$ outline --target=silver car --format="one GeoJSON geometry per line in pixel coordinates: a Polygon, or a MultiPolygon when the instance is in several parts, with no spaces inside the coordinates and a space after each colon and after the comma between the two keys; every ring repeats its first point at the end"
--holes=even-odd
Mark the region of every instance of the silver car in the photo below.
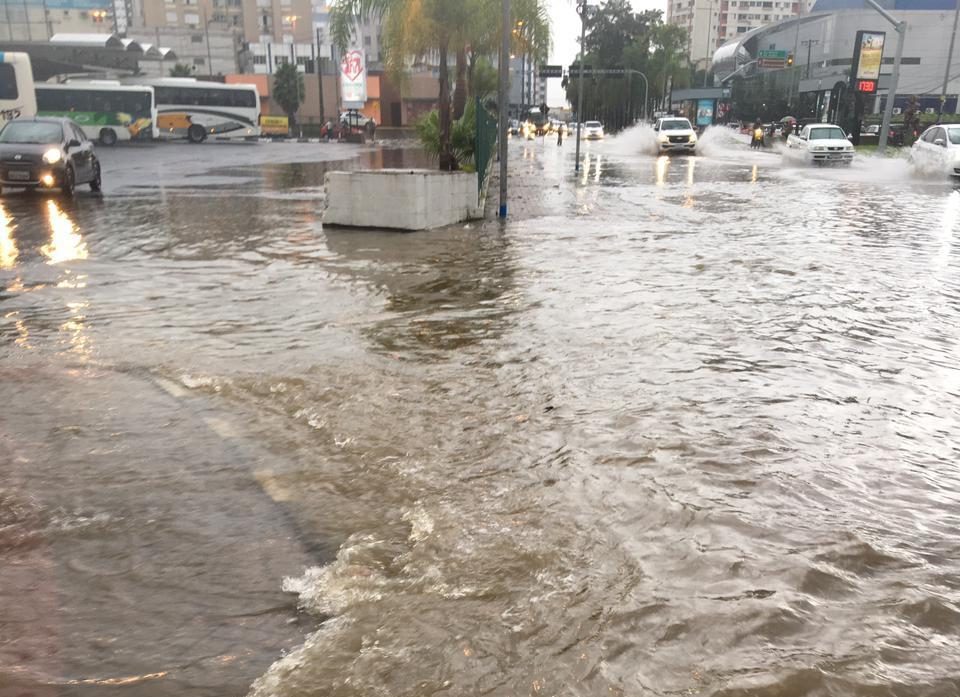
{"type": "Polygon", "coordinates": [[[910,159],[915,167],[931,172],[943,172],[954,178],[960,178],[960,125],[947,124],[932,126],[926,130],[911,148],[910,159]]]}

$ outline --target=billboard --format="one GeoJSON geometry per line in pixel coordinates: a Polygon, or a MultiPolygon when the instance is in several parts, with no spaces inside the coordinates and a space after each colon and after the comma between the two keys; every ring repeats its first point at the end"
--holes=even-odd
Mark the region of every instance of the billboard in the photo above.
{"type": "Polygon", "coordinates": [[[885,40],[885,32],[867,31],[862,30],[857,32],[851,72],[851,84],[856,90],[860,83],[875,83],[879,80],[885,40]]]}
{"type": "Polygon", "coordinates": [[[699,99],[697,105],[696,122],[698,126],[708,126],[713,124],[714,110],[714,100],[710,99],[699,99]]]}
{"type": "Polygon", "coordinates": [[[367,100],[365,57],[361,50],[351,50],[344,55],[341,61],[340,74],[341,83],[342,107],[348,109],[362,109],[367,100]]]}

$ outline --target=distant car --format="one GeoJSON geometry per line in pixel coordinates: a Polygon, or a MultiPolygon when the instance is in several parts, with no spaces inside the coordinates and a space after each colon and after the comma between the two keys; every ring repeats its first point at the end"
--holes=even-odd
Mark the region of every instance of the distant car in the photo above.
{"type": "Polygon", "coordinates": [[[696,133],[690,121],[686,118],[674,117],[666,117],[658,120],[654,127],[657,138],[657,145],[659,153],[680,152],[694,154],[698,139],[696,133]]]}
{"type": "Polygon", "coordinates": [[[0,193],[3,187],[13,187],[33,189],[59,189],[65,196],[72,196],[77,185],[88,183],[92,191],[99,192],[102,187],[101,167],[92,143],[77,124],[66,118],[20,118],[8,122],[0,132],[0,193]]]}
{"type": "Polygon", "coordinates": [[[587,140],[599,140],[604,138],[604,132],[603,125],[598,121],[588,121],[583,124],[582,135],[587,140]]]}
{"type": "Polygon", "coordinates": [[[929,171],[942,171],[954,178],[960,178],[960,125],[948,125],[936,125],[928,128],[914,144],[911,149],[910,160],[914,166],[929,171]]]}
{"type": "Polygon", "coordinates": [[[508,131],[510,135],[519,135],[521,127],[519,119],[511,119],[508,124],[508,131]]]}
{"type": "Polygon", "coordinates": [[[367,116],[356,110],[352,110],[341,113],[339,123],[341,126],[345,124],[347,133],[364,133],[372,138],[377,126],[376,121],[372,118],[367,116]]]}
{"type": "Polygon", "coordinates": [[[829,164],[850,165],[854,157],[854,148],[842,128],[832,124],[818,123],[804,126],[798,135],[790,135],[787,140],[787,151],[783,154],[792,159],[809,164],[825,165],[829,164]]]}

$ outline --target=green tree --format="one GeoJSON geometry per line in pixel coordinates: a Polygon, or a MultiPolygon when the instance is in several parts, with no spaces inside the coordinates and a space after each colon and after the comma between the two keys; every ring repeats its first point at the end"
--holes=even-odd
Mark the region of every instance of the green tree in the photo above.
{"type": "Polygon", "coordinates": [[[305,96],[305,89],[303,77],[294,64],[290,63],[284,63],[276,71],[274,75],[273,97],[289,118],[291,127],[296,125],[296,114],[305,96]]]}
{"type": "MultiPolygon", "coordinates": [[[[686,32],[681,27],[664,24],[661,11],[634,12],[630,0],[608,0],[604,5],[590,13],[587,18],[587,32],[584,40],[585,64],[599,69],[622,68],[643,73],[648,81],[647,96],[651,105],[662,103],[671,85],[681,86],[689,81],[685,58],[686,32]]],[[[579,120],[596,119],[603,120],[612,131],[631,125],[644,110],[644,85],[641,78],[628,76],[589,76],[584,79],[584,113],[579,120]]],[[[567,97],[571,104],[578,104],[579,78],[574,74],[567,82],[567,97]]]]}
{"type": "Polygon", "coordinates": [[[177,62],[169,71],[169,75],[172,77],[191,77],[193,74],[193,67],[188,64],[177,62]]]}
{"type": "MultiPolygon", "coordinates": [[[[378,16],[384,21],[383,45],[388,72],[394,75],[404,74],[411,58],[436,60],[439,68],[438,125],[438,157],[440,170],[454,170],[458,164],[451,142],[453,122],[464,113],[471,69],[478,57],[496,53],[500,28],[498,0],[340,0],[332,9],[330,19],[332,37],[341,50],[345,50],[353,38],[357,20],[378,16]],[[451,96],[450,57],[454,58],[456,88],[451,96]]],[[[515,22],[528,21],[537,26],[528,33],[539,49],[549,45],[549,25],[544,0],[516,0],[515,22]]]]}

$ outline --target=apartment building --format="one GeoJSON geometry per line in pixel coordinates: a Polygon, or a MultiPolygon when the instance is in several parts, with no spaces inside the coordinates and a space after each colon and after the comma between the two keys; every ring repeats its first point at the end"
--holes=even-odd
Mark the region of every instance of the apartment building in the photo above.
{"type": "Polygon", "coordinates": [[[708,64],[716,49],[730,39],[760,27],[809,12],[813,0],[668,0],[667,22],[686,28],[689,42],[688,49],[691,62],[701,68],[708,64]]]}

